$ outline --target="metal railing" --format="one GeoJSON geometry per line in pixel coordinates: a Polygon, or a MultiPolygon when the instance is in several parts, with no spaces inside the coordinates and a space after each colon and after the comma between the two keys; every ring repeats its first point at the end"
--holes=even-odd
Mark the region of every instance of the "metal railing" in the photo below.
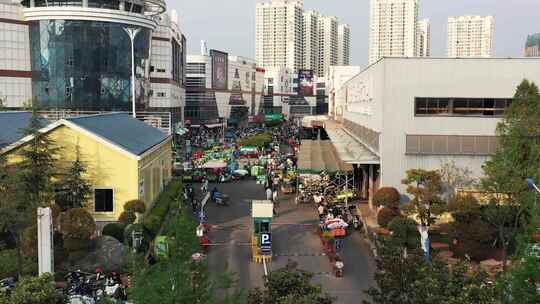
{"type": "MultiPolygon", "coordinates": [[[[172,134],[173,129],[172,120],[172,116],[170,112],[136,112],[136,118],[141,121],[149,125],[159,129],[163,132],[169,135],[172,134]]],[[[48,111],[39,111],[38,113],[45,118],[52,122],[67,118],[72,118],[84,116],[103,114],[110,113],[125,113],[131,116],[131,112],[121,112],[99,111],[86,111],[64,110],[50,110],[48,111]]]]}

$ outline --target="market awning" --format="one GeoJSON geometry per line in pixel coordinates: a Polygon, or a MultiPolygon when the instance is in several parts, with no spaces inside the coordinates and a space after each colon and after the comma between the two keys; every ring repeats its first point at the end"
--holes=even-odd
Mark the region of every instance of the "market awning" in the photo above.
{"type": "Polygon", "coordinates": [[[358,141],[348,133],[341,128],[326,127],[325,130],[329,137],[337,152],[338,157],[344,162],[351,164],[380,164],[380,158],[363,144],[358,141]]]}
{"type": "Polygon", "coordinates": [[[323,171],[326,171],[330,173],[341,172],[349,172],[353,170],[352,165],[341,161],[337,155],[336,151],[331,142],[327,140],[303,140],[301,143],[298,158],[298,169],[300,173],[319,173],[323,171]]]}

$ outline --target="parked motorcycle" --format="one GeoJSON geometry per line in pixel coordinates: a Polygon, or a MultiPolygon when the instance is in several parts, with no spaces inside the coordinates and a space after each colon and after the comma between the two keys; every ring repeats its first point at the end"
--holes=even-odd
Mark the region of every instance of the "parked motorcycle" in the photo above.
{"type": "Polygon", "coordinates": [[[0,293],[9,296],[15,287],[15,280],[13,277],[9,277],[1,280],[0,281],[0,293]]]}

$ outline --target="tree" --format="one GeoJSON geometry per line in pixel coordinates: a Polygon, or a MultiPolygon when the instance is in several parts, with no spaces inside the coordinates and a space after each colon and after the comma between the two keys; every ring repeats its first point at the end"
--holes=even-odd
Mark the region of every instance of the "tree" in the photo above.
{"type": "Polygon", "coordinates": [[[537,234],[540,233],[540,208],[536,207],[532,221],[526,232],[520,239],[519,248],[514,264],[504,283],[507,294],[511,295],[507,301],[511,304],[519,304],[540,303],[540,272],[537,270],[540,269],[540,245],[537,234]]]}
{"type": "Polygon", "coordinates": [[[417,216],[422,226],[428,226],[433,223],[436,219],[434,215],[438,215],[445,211],[444,203],[440,197],[442,189],[441,178],[440,174],[436,171],[428,171],[421,169],[414,169],[406,172],[406,178],[401,182],[407,186],[407,191],[413,198],[406,204],[402,206],[402,210],[406,215],[417,216]]]}
{"type": "Polygon", "coordinates": [[[390,187],[383,187],[378,189],[373,198],[373,204],[376,206],[381,206],[389,208],[397,211],[399,208],[400,195],[397,189],[390,187]]]}
{"type": "Polygon", "coordinates": [[[463,257],[467,255],[476,261],[480,261],[492,257],[490,249],[494,247],[496,238],[494,230],[486,219],[486,211],[488,207],[480,204],[476,198],[470,195],[456,197],[448,204],[448,210],[451,214],[454,220],[450,225],[450,235],[454,241],[452,248],[455,255],[459,257],[463,257]]]}
{"type": "Polygon", "coordinates": [[[57,292],[55,288],[53,275],[49,274],[45,274],[39,277],[23,277],[12,293],[10,297],[0,294],[0,304],[61,304],[66,303],[66,299],[62,294],[57,292]]]}
{"type": "Polygon", "coordinates": [[[62,211],[65,211],[72,208],[82,208],[90,195],[92,194],[92,185],[83,175],[86,173],[87,169],[80,157],[80,148],[77,144],[76,151],[76,158],[75,160],[68,169],[66,173],[57,185],[57,189],[59,190],[56,195],[56,204],[60,206],[62,211]]]}
{"type": "Polygon", "coordinates": [[[90,213],[82,208],[73,208],[63,213],[61,217],[61,231],[63,235],[64,245],[65,248],[72,253],[84,250],[92,246],[91,239],[96,230],[96,225],[94,220],[90,213]]]}
{"type": "Polygon", "coordinates": [[[17,256],[18,274],[21,275],[23,270],[23,257],[22,250],[23,231],[36,223],[37,208],[50,206],[53,196],[52,180],[55,175],[56,148],[53,142],[46,133],[42,133],[41,129],[44,125],[43,121],[39,116],[34,108],[28,127],[22,130],[23,136],[32,136],[31,140],[18,150],[18,156],[22,159],[17,163],[9,167],[5,165],[6,160],[2,160],[5,164],[0,166],[4,172],[4,176],[0,182],[4,191],[0,195],[0,229],[12,235],[17,249],[17,256]]]}
{"type": "Polygon", "coordinates": [[[312,284],[311,281],[313,274],[302,270],[299,270],[296,263],[289,261],[285,267],[277,270],[270,273],[266,282],[263,290],[257,288],[249,292],[248,299],[248,304],[330,304],[335,300],[326,294],[323,295],[320,286],[312,284]]]}
{"type": "Polygon", "coordinates": [[[497,232],[497,241],[503,252],[503,269],[506,270],[507,258],[510,252],[516,246],[515,241],[518,235],[524,231],[530,216],[532,207],[535,201],[535,194],[528,189],[525,179],[529,177],[540,181],[540,94],[536,85],[524,80],[517,88],[512,104],[505,111],[503,120],[497,125],[497,134],[499,138],[499,148],[496,152],[485,164],[483,168],[486,177],[482,180],[482,186],[485,191],[494,194],[488,209],[486,218],[497,232]]]}
{"type": "Polygon", "coordinates": [[[433,303],[456,304],[496,304],[496,291],[494,287],[484,284],[485,276],[481,273],[468,273],[469,265],[462,263],[452,267],[447,266],[444,262],[435,257],[431,263],[424,263],[417,250],[406,256],[401,254],[401,246],[390,238],[382,240],[379,250],[380,254],[375,275],[376,287],[372,287],[366,291],[370,298],[362,303],[367,304],[424,304],[433,303]]]}
{"type": "Polygon", "coordinates": [[[462,188],[466,188],[473,187],[476,182],[472,176],[472,172],[470,169],[463,167],[459,167],[454,160],[442,162],[439,171],[441,176],[442,188],[442,196],[444,200],[449,201],[455,198],[456,190],[462,188]]]}
{"type": "Polygon", "coordinates": [[[43,120],[39,115],[34,107],[28,127],[22,130],[22,136],[33,136],[27,145],[20,149],[19,154],[22,160],[17,164],[18,180],[20,187],[19,195],[21,195],[21,199],[27,200],[23,203],[36,207],[46,207],[50,205],[54,197],[52,179],[57,176],[56,167],[56,154],[58,149],[49,135],[41,131],[45,124],[43,120]]]}

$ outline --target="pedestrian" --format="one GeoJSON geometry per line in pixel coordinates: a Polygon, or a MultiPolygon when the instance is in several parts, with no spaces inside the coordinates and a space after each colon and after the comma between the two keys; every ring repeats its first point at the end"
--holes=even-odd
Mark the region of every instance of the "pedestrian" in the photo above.
{"type": "Polygon", "coordinates": [[[277,189],[274,189],[272,193],[272,200],[276,205],[277,203],[278,193],[277,189]]]}
{"type": "Polygon", "coordinates": [[[323,220],[324,216],[325,210],[324,206],[320,205],[319,204],[318,211],[320,220],[323,220]]]}
{"type": "Polygon", "coordinates": [[[208,185],[209,183],[207,178],[205,177],[203,180],[203,182],[202,189],[201,189],[203,192],[204,193],[208,192],[208,185]]]}

